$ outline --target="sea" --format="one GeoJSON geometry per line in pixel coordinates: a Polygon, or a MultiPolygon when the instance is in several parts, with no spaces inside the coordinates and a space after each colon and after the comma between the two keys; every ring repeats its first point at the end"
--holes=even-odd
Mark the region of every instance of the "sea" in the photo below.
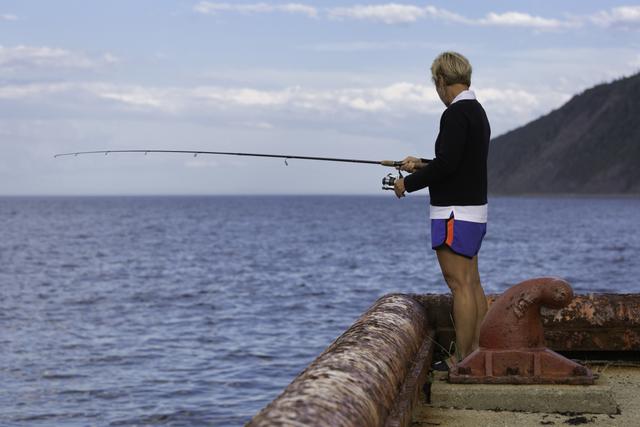
{"type": "MultiPolygon", "coordinates": [[[[0,197],[0,426],[239,426],[247,422],[384,293],[446,293],[447,289],[429,244],[428,197],[412,195],[399,201],[389,193],[379,196],[46,197],[0,197]]],[[[494,197],[490,199],[488,233],[479,256],[480,273],[487,293],[498,293],[523,280],[541,276],[559,276],[570,282],[576,292],[637,292],[640,273],[640,198],[566,197],[494,197]]]]}

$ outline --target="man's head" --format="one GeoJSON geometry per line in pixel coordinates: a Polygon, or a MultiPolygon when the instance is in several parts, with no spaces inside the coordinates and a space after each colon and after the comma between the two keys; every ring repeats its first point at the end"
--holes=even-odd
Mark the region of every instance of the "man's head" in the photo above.
{"type": "Polygon", "coordinates": [[[472,67],[467,59],[461,54],[454,52],[443,52],[434,60],[431,67],[432,79],[436,87],[441,86],[450,86],[456,84],[461,84],[469,87],[471,82],[472,67]]]}

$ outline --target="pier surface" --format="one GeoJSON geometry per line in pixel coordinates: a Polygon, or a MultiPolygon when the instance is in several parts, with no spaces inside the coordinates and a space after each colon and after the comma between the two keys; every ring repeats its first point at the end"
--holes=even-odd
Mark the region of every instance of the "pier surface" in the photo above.
{"type": "Polygon", "coordinates": [[[559,414],[555,413],[537,413],[487,410],[472,410],[434,407],[426,403],[426,397],[422,395],[419,404],[414,408],[412,427],[443,426],[467,426],[472,425],[495,426],[515,425],[522,426],[561,425],[574,425],[591,424],[599,426],[609,426],[640,425],[640,370],[640,364],[634,364],[624,363],[619,365],[612,362],[608,364],[587,364],[595,373],[599,372],[606,376],[612,387],[615,400],[619,407],[619,413],[611,415],[604,414],[578,413],[559,414]]]}

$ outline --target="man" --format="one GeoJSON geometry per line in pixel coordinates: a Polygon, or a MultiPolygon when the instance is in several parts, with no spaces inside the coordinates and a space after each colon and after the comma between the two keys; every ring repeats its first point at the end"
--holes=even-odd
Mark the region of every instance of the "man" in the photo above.
{"type": "Polygon", "coordinates": [[[399,198],[404,196],[405,191],[413,192],[429,186],[430,194],[430,214],[432,247],[436,253],[444,278],[453,295],[453,317],[455,325],[457,357],[448,358],[439,368],[450,367],[470,354],[478,345],[480,325],[488,308],[478,270],[478,253],[486,231],[487,215],[487,160],[490,136],[490,126],[484,109],[476,99],[474,92],[470,90],[472,68],[469,62],[463,55],[453,52],[444,52],[435,59],[431,68],[432,78],[438,95],[447,108],[441,116],[439,133],[435,145],[435,159],[428,161],[411,156],[404,159],[401,169],[412,174],[395,181],[395,193],[399,198]]]}

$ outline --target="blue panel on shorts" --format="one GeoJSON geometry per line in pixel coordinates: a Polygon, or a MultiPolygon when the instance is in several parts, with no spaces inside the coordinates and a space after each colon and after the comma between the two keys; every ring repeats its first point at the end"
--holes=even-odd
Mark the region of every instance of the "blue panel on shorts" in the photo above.
{"type": "Polygon", "coordinates": [[[478,254],[484,237],[486,234],[487,224],[459,220],[452,218],[447,220],[443,219],[431,219],[431,233],[432,247],[434,250],[444,245],[448,246],[452,250],[456,253],[471,258],[478,254]],[[447,245],[448,231],[449,228],[448,223],[453,220],[453,240],[447,245]]]}

